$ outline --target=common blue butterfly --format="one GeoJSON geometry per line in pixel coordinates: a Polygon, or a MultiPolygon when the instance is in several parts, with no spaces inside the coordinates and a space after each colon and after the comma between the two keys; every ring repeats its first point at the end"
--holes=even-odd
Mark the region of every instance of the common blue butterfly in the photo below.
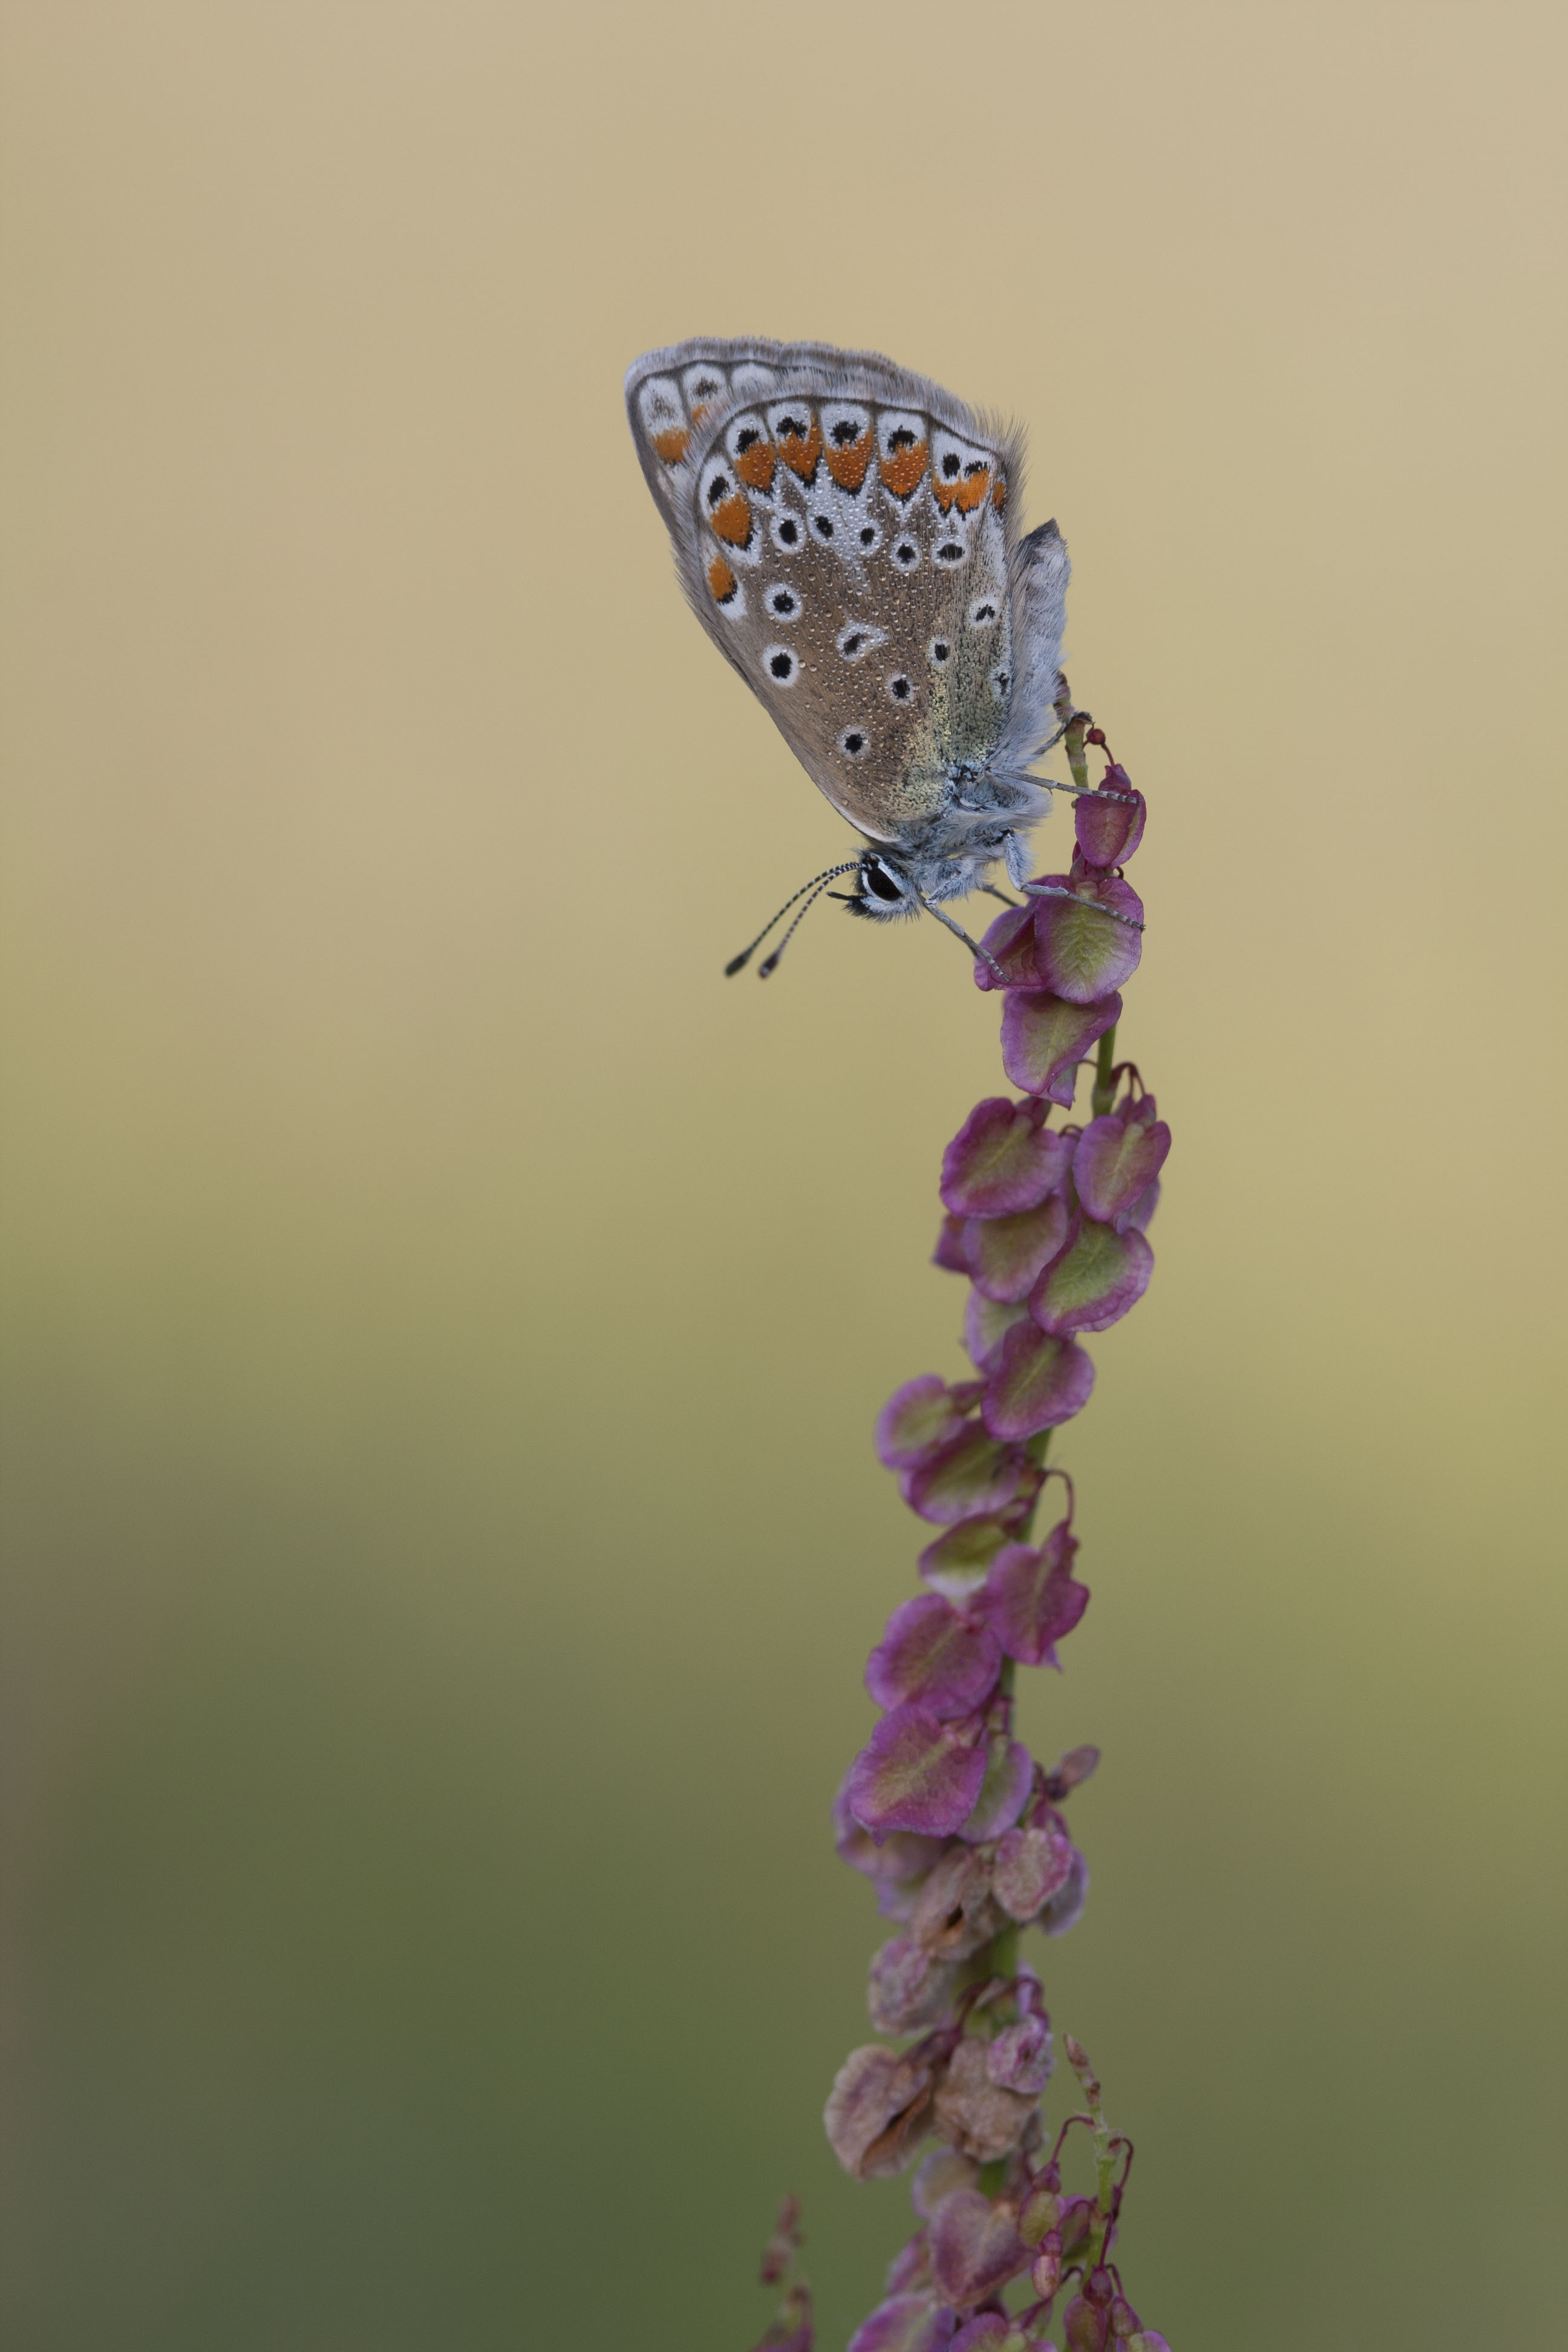
{"type": "Polygon", "coordinates": [[[625,381],[628,415],[638,456],[672,538],[682,588],[704,627],[763,702],[815,783],[867,839],[863,853],[805,887],[816,896],[837,873],[852,874],[851,910],[884,919],[930,911],[973,948],[942,906],[980,887],[999,861],[1020,886],[1030,868],[1026,831],[1050,809],[1050,790],[1027,772],[1052,740],[1068,557],[1054,521],[1018,534],[1023,437],[882,357],[816,343],[699,338],[638,358],[625,381]]]}

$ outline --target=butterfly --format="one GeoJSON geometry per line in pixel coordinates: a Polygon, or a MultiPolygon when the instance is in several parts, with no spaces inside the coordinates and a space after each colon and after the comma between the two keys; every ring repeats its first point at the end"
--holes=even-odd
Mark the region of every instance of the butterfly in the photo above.
{"type": "MultiPolygon", "coordinates": [[[[942,908],[987,882],[999,862],[1020,887],[1031,867],[1026,832],[1051,806],[1050,788],[1027,772],[1053,740],[1068,557],[1054,520],[1019,535],[1022,436],[881,356],[817,343],[699,338],[637,359],[625,379],[627,413],[637,454],[673,542],[680,584],[703,626],[758,697],[816,786],[865,838],[864,851],[804,886],[795,925],[831,880],[851,874],[850,911],[888,920],[928,911],[983,955],[942,908]]],[[[739,970],[773,924],[729,969],[739,970]]]]}

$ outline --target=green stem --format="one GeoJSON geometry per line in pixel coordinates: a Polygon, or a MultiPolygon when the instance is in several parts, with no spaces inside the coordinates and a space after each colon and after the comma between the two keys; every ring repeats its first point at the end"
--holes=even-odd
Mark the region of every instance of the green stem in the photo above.
{"type": "Polygon", "coordinates": [[[1098,1045],[1095,1079],[1091,1097],[1091,1114],[1097,1118],[1106,1115],[1112,1108],[1115,1083],[1113,1077],[1116,1028],[1114,1024],[1101,1035],[1098,1045]]]}

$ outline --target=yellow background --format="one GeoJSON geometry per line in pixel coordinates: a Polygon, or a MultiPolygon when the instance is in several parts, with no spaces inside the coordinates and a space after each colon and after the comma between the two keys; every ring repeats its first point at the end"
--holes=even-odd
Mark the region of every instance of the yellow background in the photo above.
{"type": "Polygon", "coordinates": [[[848,838],[684,610],[620,408],[632,356],[694,331],[815,336],[875,347],[1029,425],[1031,520],[1058,514],[1074,553],[1069,675],[1150,798],[1147,950],[1121,1032],[1176,1129],[1150,1297],[1094,1348],[1100,1387],[1059,1451],[1079,1476],[1089,1616],[1025,1708],[1040,1748],[1095,1738],[1108,1760],[1073,1810],[1096,1879],[1085,1923],[1047,1954],[1050,2007],[1086,2040],[1140,2152],[1123,2246],[1132,2295],[1180,2351],[1548,2340],[1560,2316],[1561,1865],[1563,772],[1547,685],[1563,646],[1562,15],[1510,5],[483,5],[477,0],[11,0],[5,12],[10,1659],[7,2347],[40,2352],[489,2352],[489,2347],[743,2347],[766,2316],[752,2270],[779,2191],[803,2191],[827,2347],[840,2346],[905,2230],[905,2189],[841,2181],[819,2138],[821,2097],[863,2020],[872,1904],[827,1848],[827,1797],[871,1717],[858,1674],[920,1541],[868,1445],[876,1407],[913,1372],[957,1369],[958,1286],[928,1267],[941,1144],[998,1077],[994,1014],[935,925],[887,935],[819,910],[768,987],[719,974],[771,906],[848,838]]]}

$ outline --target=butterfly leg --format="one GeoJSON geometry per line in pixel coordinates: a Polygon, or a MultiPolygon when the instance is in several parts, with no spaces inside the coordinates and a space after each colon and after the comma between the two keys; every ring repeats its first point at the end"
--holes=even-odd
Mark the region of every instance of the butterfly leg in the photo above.
{"type": "Polygon", "coordinates": [[[999,983],[1005,987],[1005,976],[995,961],[983,946],[973,940],[935,904],[922,894],[918,894],[921,906],[962,941],[974,960],[987,964],[999,983]]]}

